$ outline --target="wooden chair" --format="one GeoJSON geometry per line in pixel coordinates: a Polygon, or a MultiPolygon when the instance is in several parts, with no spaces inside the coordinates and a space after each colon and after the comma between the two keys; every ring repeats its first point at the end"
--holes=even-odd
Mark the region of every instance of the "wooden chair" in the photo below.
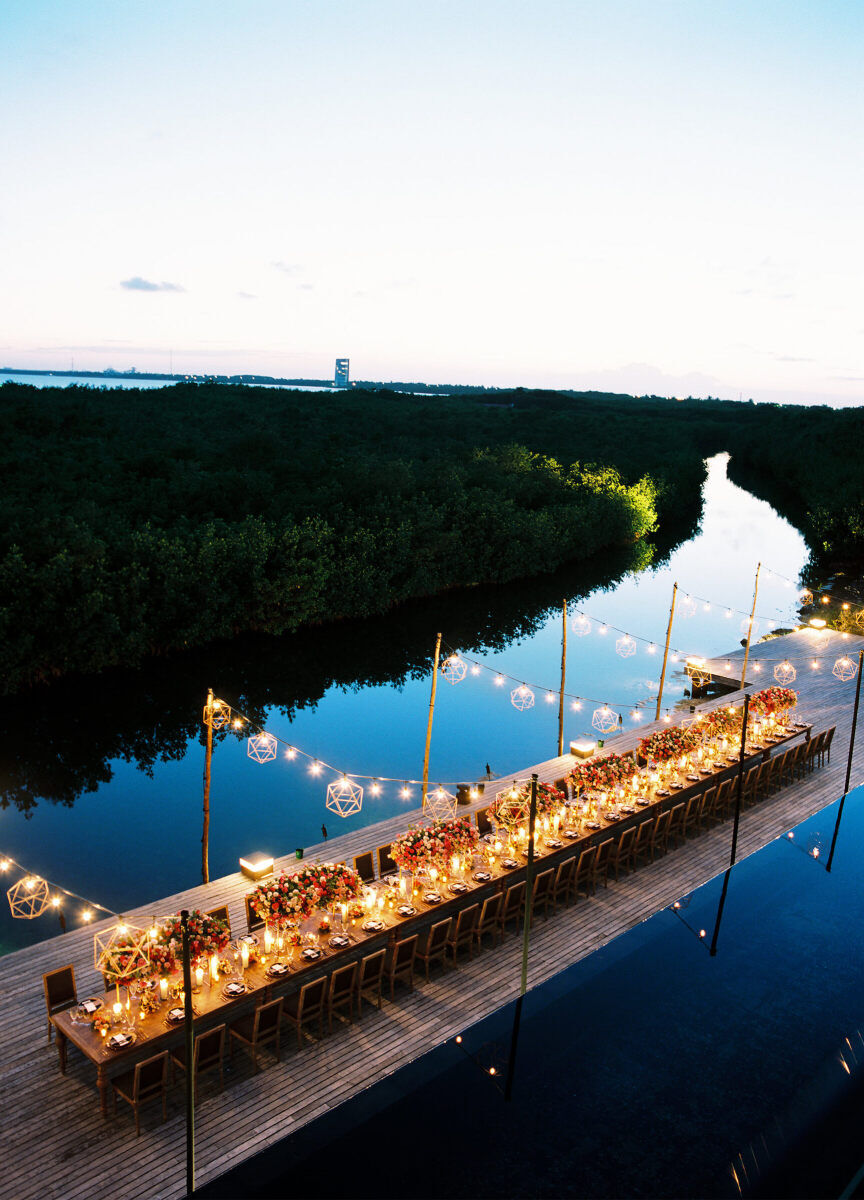
{"type": "Polygon", "coordinates": [[[493,946],[497,943],[499,936],[504,940],[500,928],[500,914],[504,899],[504,895],[501,891],[485,898],[483,902],[475,933],[475,937],[478,950],[482,950],[482,938],[487,933],[492,936],[493,946]]]}
{"type": "Polygon", "coordinates": [[[251,1052],[255,1073],[260,1070],[258,1062],[258,1050],[260,1046],[275,1042],[275,1055],[277,1062],[280,1061],[281,1024],[284,1001],[284,996],[258,1006],[253,1013],[242,1016],[229,1026],[229,1058],[233,1058],[233,1048],[235,1039],[251,1052]]]}
{"type": "Polygon", "coordinates": [[[333,1014],[340,1009],[348,1008],[348,1022],[353,1024],[354,1016],[354,1001],[358,975],[359,964],[355,961],[338,968],[331,973],[328,994],[328,1032],[332,1033],[333,1014]]]}
{"type": "Polygon", "coordinates": [[[356,984],[357,1012],[359,1017],[362,1012],[362,1002],[364,997],[380,1009],[382,1005],[382,990],[384,970],[387,952],[384,948],[366,956],[360,961],[356,984]]]}
{"type": "Polygon", "coordinates": [[[216,919],[225,921],[227,923],[229,939],[231,935],[231,926],[230,917],[227,905],[221,905],[209,911],[205,914],[216,919]]]}
{"type": "Polygon", "coordinates": [[[806,751],[806,743],[802,741],[787,751],[783,756],[783,763],[781,785],[786,786],[792,784],[799,775],[799,767],[806,751]]]}
{"type": "Polygon", "coordinates": [[[396,943],[392,950],[390,960],[385,970],[390,985],[391,1001],[394,997],[394,990],[397,979],[407,984],[410,991],[413,991],[413,978],[418,939],[419,935],[415,934],[396,943]]]}
{"type": "Polygon", "coordinates": [[[487,807],[477,810],[475,814],[475,819],[479,834],[483,836],[488,833],[493,832],[493,827],[488,815],[489,811],[488,805],[487,807]]]}
{"type": "Polygon", "coordinates": [[[303,985],[299,990],[284,997],[283,1017],[294,1025],[297,1037],[298,1047],[302,1049],[303,1041],[302,1033],[303,1027],[317,1021],[319,1041],[324,1035],[323,1021],[327,990],[327,977],[323,976],[303,985]]]}
{"type": "Polygon", "coordinates": [[[826,735],[825,730],[813,737],[806,743],[807,747],[807,751],[805,759],[806,770],[809,774],[814,770],[818,757],[820,756],[826,735]]]}
{"type": "Polygon", "coordinates": [[[758,784],[761,770],[764,764],[759,764],[751,767],[745,775],[742,792],[742,808],[748,808],[752,807],[756,804],[758,797],[758,784]]]}
{"type": "Polygon", "coordinates": [[[698,833],[698,813],[701,806],[701,799],[698,793],[691,796],[686,803],[682,829],[684,840],[698,833]]]}
{"type": "Polygon", "coordinates": [[[247,931],[251,933],[265,926],[265,921],[263,917],[257,916],[252,906],[251,901],[253,893],[245,896],[244,901],[247,925],[247,931]]]}
{"type": "Polygon", "coordinates": [[[608,861],[606,874],[607,878],[614,869],[615,881],[619,881],[619,874],[622,868],[628,874],[632,869],[632,858],[633,848],[637,831],[637,826],[633,825],[623,831],[615,842],[608,861]]]}
{"type": "Polygon", "coordinates": [[[532,921],[537,912],[542,908],[544,920],[548,920],[550,904],[554,907],[553,894],[553,887],[555,875],[555,870],[551,868],[536,875],[533,882],[531,905],[531,915],[532,921]]]}
{"type": "Polygon", "coordinates": [[[830,750],[836,726],[830,728],[826,733],[821,747],[819,751],[819,766],[824,765],[826,762],[830,764],[830,750]]]}
{"type": "Polygon", "coordinates": [[[460,948],[467,947],[469,951],[469,957],[473,957],[473,951],[479,919],[480,905],[476,903],[459,911],[456,917],[455,924],[448,937],[447,946],[452,955],[454,964],[455,965],[460,948]]]}
{"type": "Polygon", "coordinates": [[[615,844],[615,839],[610,837],[598,845],[594,860],[591,864],[591,896],[597,891],[597,884],[602,883],[605,888],[608,884],[609,860],[612,856],[612,848],[615,844]]]}
{"type": "Polygon", "coordinates": [[[390,853],[392,842],[378,848],[377,853],[379,872],[379,877],[383,877],[388,874],[398,873],[399,868],[397,864],[393,859],[390,853]]]}
{"type": "Polygon", "coordinates": [[[668,830],[671,817],[671,810],[667,810],[658,814],[655,819],[648,844],[647,851],[651,862],[655,861],[658,856],[667,852],[667,846],[668,830]]]}
{"type": "Polygon", "coordinates": [[[354,857],[354,869],[360,877],[363,882],[370,883],[374,880],[375,876],[373,855],[371,851],[354,857]]]}
{"type": "Polygon", "coordinates": [[[429,930],[427,938],[421,949],[418,943],[417,956],[424,964],[426,981],[429,982],[429,967],[434,962],[447,963],[446,955],[447,945],[453,921],[453,917],[449,917],[432,925],[429,930]]]}
{"type": "Polygon", "coordinates": [[[113,1112],[116,1117],[118,1095],[133,1107],[135,1118],[136,1137],[140,1136],[140,1106],[147,1100],[160,1095],[162,1100],[162,1124],[167,1120],[167,1097],[169,1058],[169,1052],[166,1050],[154,1056],[136,1064],[133,1069],[111,1079],[113,1106],[113,1112]]]}
{"type": "Polygon", "coordinates": [[[48,1020],[48,1040],[50,1044],[53,1026],[50,1019],[53,1014],[69,1009],[78,1003],[74,972],[74,967],[70,964],[42,975],[45,1002],[48,1020]]]}
{"type": "Polygon", "coordinates": [[[499,925],[503,939],[508,924],[515,919],[517,932],[524,912],[526,884],[524,880],[511,885],[506,891],[499,919],[499,925]]]}
{"type": "Polygon", "coordinates": [[[565,906],[573,902],[573,884],[576,866],[576,858],[571,856],[561,863],[556,872],[551,891],[552,906],[556,911],[560,903],[565,906]]]}
{"type": "Polygon", "coordinates": [[[717,810],[719,784],[704,790],[696,799],[701,801],[698,806],[697,817],[698,829],[702,831],[714,824],[720,824],[722,819],[717,810]]]}
{"type": "Polygon", "coordinates": [[[795,753],[795,748],[790,748],[783,752],[773,755],[768,761],[768,770],[765,777],[764,790],[765,795],[774,794],[782,788],[787,769],[786,765],[789,757],[795,753]]]}
{"type": "Polygon", "coordinates": [[[578,857],[573,879],[573,894],[574,902],[581,894],[588,898],[592,893],[592,870],[597,851],[597,845],[592,845],[582,850],[578,857]]]}
{"type": "MultiPolygon", "coordinates": [[[[193,1056],[192,1067],[194,1103],[198,1102],[199,1090],[198,1083],[199,1075],[207,1070],[219,1068],[220,1093],[224,1087],[224,1053],[226,1033],[226,1025],[222,1024],[195,1036],[193,1046],[193,1056]]],[[[186,1049],[184,1045],[171,1050],[172,1071],[178,1069],[186,1071],[186,1049]]]]}
{"type": "Polygon", "coordinates": [[[677,848],[679,841],[682,845],[685,840],[684,831],[684,818],[686,810],[686,802],[683,801],[671,808],[669,824],[667,835],[667,845],[671,848],[677,848]]]}

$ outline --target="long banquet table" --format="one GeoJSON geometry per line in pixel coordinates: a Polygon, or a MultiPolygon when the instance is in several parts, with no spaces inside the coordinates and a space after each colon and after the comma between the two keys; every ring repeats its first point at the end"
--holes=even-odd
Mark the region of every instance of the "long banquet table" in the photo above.
{"type": "MultiPolygon", "coordinates": [[[[476,882],[473,867],[463,878],[464,890],[450,892],[437,904],[425,903],[420,889],[410,900],[415,915],[400,918],[394,908],[385,908],[381,932],[365,933],[359,920],[349,928],[351,942],[346,948],[330,949],[327,934],[319,937],[320,959],[309,962],[294,957],[288,974],[274,979],[261,962],[252,962],[242,974],[247,991],[237,998],[225,995],[225,976],[211,985],[207,977],[200,990],[193,993],[194,1028],[196,1035],[222,1023],[231,1024],[258,1004],[287,993],[343,964],[423,930],[432,924],[525,878],[527,863],[507,869],[499,860],[483,868],[491,878],[476,882]]],[[[135,1042],[117,1051],[88,1022],[74,1019],[72,1009],[53,1014],[61,1072],[66,1073],[68,1042],[75,1046],[95,1067],[102,1115],[107,1116],[111,1077],[131,1069],[139,1061],[182,1044],[185,1036],[184,1023],[168,1025],[165,1014],[171,1006],[167,1001],[159,1010],[135,1021],[135,1042]]],[[[737,774],[740,764],[737,757],[716,769],[705,768],[696,780],[663,796],[649,790],[632,812],[610,819],[600,814],[593,829],[582,819],[574,829],[575,837],[558,836],[559,845],[548,845],[546,837],[535,838],[534,862],[545,869],[556,868],[562,861],[603,840],[609,833],[646,820],[737,774]]],[[[801,735],[809,741],[812,725],[801,724],[765,744],[750,745],[743,761],[744,771],[801,735]]],[[[101,1012],[110,1015],[115,998],[114,990],[94,995],[103,1002],[101,1012]]],[[[317,931],[320,916],[305,921],[301,932],[317,931]]],[[[379,890],[389,886],[381,879],[368,886],[379,890]]]]}

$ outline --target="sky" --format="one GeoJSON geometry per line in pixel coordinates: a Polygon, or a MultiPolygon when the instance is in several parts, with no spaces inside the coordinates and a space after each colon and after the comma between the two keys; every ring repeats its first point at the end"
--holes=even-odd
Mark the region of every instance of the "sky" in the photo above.
{"type": "Polygon", "coordinates": [[[856,0],[602,0],[314,0],[170,1],[30,0],[0,6],[0,366],[269,374],[307,378],[331,378],[335,357],[350,356],[352,378],[547,387],[864,403],[864,157],[861,153],[864,6],[856,0]]]}

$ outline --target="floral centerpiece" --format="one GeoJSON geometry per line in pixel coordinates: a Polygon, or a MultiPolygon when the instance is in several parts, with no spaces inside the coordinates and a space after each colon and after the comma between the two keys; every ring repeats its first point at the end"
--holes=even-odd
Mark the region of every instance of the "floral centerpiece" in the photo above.
{"type": "MultiPolygon", "coordinates": [[[[512,788],[498,794],[495,801],[489,806],[488,815],[490,819],[509,828],[511,822],[508,818],[510,813],[519,811],[524,808],[526,821],[530,807],[530,784],[526,784],[519,788],[512,788]],[[511,803],[515,800],[516,804],[511,803]]],[[[566,802],[566,795],[559,789],[548,783],[537,783],[537,816],[548,815],[566,802]]]]}
{"type": "Polygon", "coordinates": [[[97,964],[97,969],[104,974],[112,986],[118,987],[149,978],[153,970],[150,954],[153,946],[148,946],[146,954],[140,940],[129,934],[112,937],[110,952],[102,955],[97,964]]]}
{"type": "Polygon", "coordinates": [[[638,754],[648,762],[658,762],[678,758],[695,750],[701,742],[700,726],[696,725],[687,726],[677,725],[655,731],[639,741],[638,754]]]}
{"type": "Polygon", "coordinates": [[[150,958],[150,973],[154,975],[168,975],[174,972],[177,966],[177,951],[182,948],[182,933],[180,941],[176,946],[173,942],[163,942],[159,940],[151,941],[149,950],[150,958]]]}
{"type": "MultiPolygon", "coordinates": [[[[230,937],[228,924],[225,920],[211,916],[196,909],[189,912],[188,923],[190,957],[194,964],[203,958],[219,953],[227,947],[230,937]]],[[[151,962],[157,958],[161,964],[155,969],[162,972],[164,962],[166,970],[173,969],[166,964],[175,964],[182,955],[182,944],[183,938],[181,917],[179,913],[166,918],[160,926],[156,938],[151,944],[151,962]]]]}
{"type": "Polygon", "coordinates": [[[346,903],[360,896],[362,891],[362,881],[356,871],[343,864],[324,863],[307,865],[292,877],[296,885],[304,889],[312,899],[314,908],[333,910],[337,904],[346,903]]]}
{"type": "Polygon", "coordinates": [[[798,695],[793,689],[777,686],[771,686],[753,695],[750,701],[749,712],[758,715],[769,715],[792,708],[797,704],[798,695]]]}
{"type": "Polygon", "coordinates": [[[602,758],[592,759],[576,765],[571,771],[569,776],[575,791],[609,791],[628,782],[638,771],[636,759],[631,755],[621,755],[611,754],[602,758]]]}
{"type": "Polygon", "coordinates": [[[700,726],[707,737],[728,737],[735,734],[740,734],[743,709],[738,707],[723,706],[703,715],[700,726]]]}
{"type": "Polygon", "coordinates": [[[299,875],[286,875],[284,871],[277,877],[259,885],[249,898],[250,906],[256,915],[269,924],[280,923],[284,921],[303,919],[311,915],[316,905],[316,897],[306,880],[299,875]]]}
{"type": "Polygon", "coordinates": [[[479,840],[479,832],[466,817],[450,820],[437,820],[432,825],[412,828],[391,844],[390,854],[397,866],[414,874],[427,872],[434,867],[443,867],[453,856],[471,853],[479,840]]]}

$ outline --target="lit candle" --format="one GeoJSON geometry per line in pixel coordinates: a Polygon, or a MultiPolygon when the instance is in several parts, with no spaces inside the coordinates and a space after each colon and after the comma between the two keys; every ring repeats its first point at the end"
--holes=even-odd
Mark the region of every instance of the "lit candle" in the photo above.
{"type": "MultiPolygon", "coordinates": [[[[348,907],[347,903],[342,903],[340,906],[341,923],[343,930],[347,923],[348,907]]],[[[404,881],[400,879],[400,889],[404,892],[404,881]]]]}
{"type": "Polygon", "coordinates": [[[451,866],[454,874],[458,872],[459,868],[459,864],[460,860],[458,855],[454,854],[451,859],[451,866]]]}
{"type": "Polygon", "coordinates": [[[269,954],[272,947],[273,941],[272,934],[269,927],[265,929],[264,938],[264,950],[266,954],[269,954]]]}
{"type": "Polygon", "coordinates": [[[122,1012],[122,1004],[118,1001],[113,1004],[113,1011],[115,1020],[119,1020],[121,1016],[122,1012]]]}
{"type": "Polygon", "coordinates": [[[438,873],[437,868],[433,867],[430,871],[430,877],[433,883],[438,879],[438,873]]]}
{"type": "Polygon", "coordinates": [[[398,888],[400,897],[404,898],[406,891],[406,882],[405,878],[400,876],[399,881],[398,888]]]}
{"type": "Polygon", "coordinates": [[[204,974],[203,970],[200,966],[195,968],[195,975],[196,987],[199,991],[203,984],[203,980],[204,974]]]}
{"type": "Polygon", "coordinates": [[[247,969],[249,965],[249,947],[247,943],[243,942],[241,945],[241,961],[243,970],[247,969]]]}
{"type": "Polygon", "coordinates": [[[169,986],[167,977],[162,977],[159,982],[160,996],[161,1000],[166,1000],[168,996],[168,990],[169,986]]]}
{"type": "Polygon", "coordinates": [[[503,848],[501,840],[496,840],[494,844],[494,849],[496,854],[500,854],[503,848]]]}
{"type": "Polygon", "coordinates": [[[379,895],[377,899],[377,905],[380,915],[383,911],[385,901],[383,895],[379,895]]]}
{"type": "Polygon", "coordinates": [[[217,953],[210,956],[210,975],[213,982],[218,981],[219,973],[219,958],[217,953]]]}

